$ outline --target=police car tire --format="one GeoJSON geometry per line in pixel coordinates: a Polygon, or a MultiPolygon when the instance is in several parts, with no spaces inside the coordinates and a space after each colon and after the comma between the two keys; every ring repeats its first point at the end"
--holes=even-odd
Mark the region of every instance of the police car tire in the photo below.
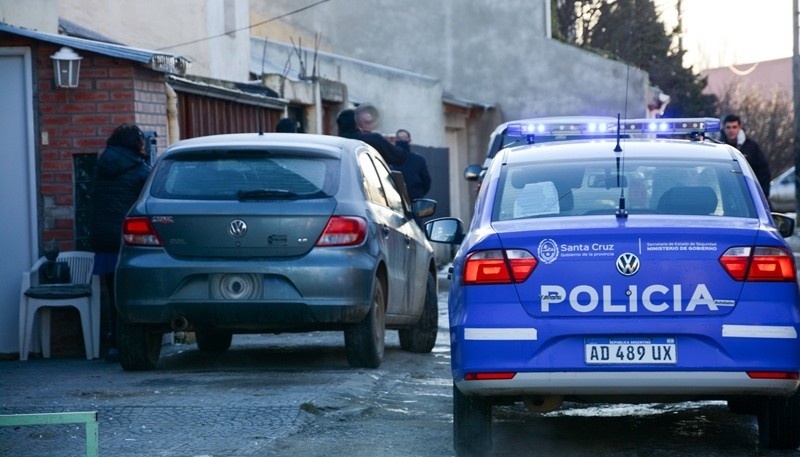
{"type": "Polygon", "coordinates": [[[382,361],[385,345],[385,313],[386,301],[383,284],[377,277],[374,282],[372,304],[369,312],[361,322],[347,327],[344,332],[346,350],[348,362],[351,367],[378,368],[382,361]]]}
{"type": "Polygon", "coordinates": [[[139,324],[130,324],[120,317],[117,321],[117,334],[116,336],[120,363],[124,371],[145,371],[155,369],[159,359],[160,355],[163,332],[157,327],[139,324]]]}
{"type": "Polygon", "coordinates": [[[429,353],[434,347],[438,331],[438,300],[436,292],[436,281],[433,275],[429,273],[427,281],[425,299],[422,313],[417,323],[412,327],[398,330],[401,348],[407,351],[417,353],[429,353]]]}
{"type": "Polygon", "coordinates": [[[492,446],[492,405],[490,400],[475,396],[471,397],[462,394],[454,383],[453,388],[453,425],[454,449],[457,456],[480,456],[488,454],[492,446]]]}
{"type": "Polygon", "coordinates": [[[772,397],[765,399],[758,417],[759,433],[759,442],[762,447],[774,449],[797,449],[800,444],[800,392],[797,392],[789,398],[779,397],[772,397]]]}
{"type": "Polygon", "coordinates": [[[233,333],[225,332],[196,332],[196,342],[199,350],[205,352],[222,352],[226,351],[230,348],[232,341],[233,333]]]}
{"type": "Polygon", "coordinates": [[[754,415],[758,414],[759,407],[759,403],[757,399],[751,398],[735,398],[727,401],[728,409],[735,414],[754,415]]]}

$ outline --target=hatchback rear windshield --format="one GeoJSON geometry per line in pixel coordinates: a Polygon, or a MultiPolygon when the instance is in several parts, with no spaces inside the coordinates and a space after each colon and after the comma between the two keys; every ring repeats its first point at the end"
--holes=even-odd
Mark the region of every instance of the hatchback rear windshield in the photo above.
{"type": "Polygon", "coordinates": [[[151,191],[151,196],[168,199],[247,200],[296,199],[322,198],[334,195],[338,190],[340,161],[329,157],[265,154],[261,151],[238,151],[234,154],[227,152],[180,155],[162,160],[156,168],[151,191]]]}
{"type": "Polygon", "coordinates": [[[494,207],[493,220],[585,215],[612,214],[619,208],[621,195],[625,196],[625,206],[629,214],[701,215],[735,217],[755,217],[755,209],[741,172],[736,172],[733,161],[662,160],[627,158],[617,174],[616,160],[606,160],[571,162],[533,162],[509,164],[501,174],[494,207]]]}

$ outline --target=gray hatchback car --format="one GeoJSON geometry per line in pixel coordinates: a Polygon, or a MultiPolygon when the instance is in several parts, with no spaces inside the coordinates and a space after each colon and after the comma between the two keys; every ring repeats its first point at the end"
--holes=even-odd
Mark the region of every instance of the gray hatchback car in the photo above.
{"type": "Polygon", "coordinates": [[[363,142],[330,136],[298,134],[234,134],[196,138],[175,143],[160,157],[140,197],[124,221],[122,247],[116,273],[119,357],[124,370],[149,370],[157,366],[163,334],[170,330],[195,330],[199,350],[219,352],[229,349],[233,334],[295,332],[318,330],[343,330],[348,363],[356,367],[378,367],[383,359],[385,329],[398,329],[402,348],[414,352],[430,352],[435,342],[438,325],[436,270],[432,249],[417,220],[435,212],[435,200],[407,201],[401,177],[393,174],[377,152],[363,142]]]}

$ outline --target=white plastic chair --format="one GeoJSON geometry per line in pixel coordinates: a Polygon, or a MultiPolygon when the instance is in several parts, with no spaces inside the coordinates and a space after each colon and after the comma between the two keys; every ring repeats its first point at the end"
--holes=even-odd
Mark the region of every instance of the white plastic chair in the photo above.
{"type": "Polygon", "coordinates": [[[39,284],[39,270],[48,260],[44,257],[40,258],[29,271],[23,273],[20,293],[19,334],[20,360],[27,360],[31,347],[35,317],[39,310],[40,333],[43,358],[50,358],[50,325],[51,307],[73,306],[79,311],[87,359],[99,358],[100,310],[100,293],[99,276],[93,275],[94,253],[79,251],[60,252],[56,262],[65,262],[69,265],[71,284],[39,284]]]}

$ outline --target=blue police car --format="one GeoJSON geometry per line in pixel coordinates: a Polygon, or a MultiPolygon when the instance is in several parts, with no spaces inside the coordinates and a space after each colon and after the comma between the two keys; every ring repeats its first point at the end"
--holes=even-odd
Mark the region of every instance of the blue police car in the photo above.
{"type": "Polygon", "coordinates": [[[535,412],[557,409],[563,401],[628,403],[646,401],[727,400],[731,411],[757,414],[761,446],[794,449],[800,445],[800,339],[800,301],[793,254],[784,239],[794,232],[794,219],[771,213],[752,170],[737,149],[705,139],[705,133],[719,130],[718,119],[690,119],[628,120],[588,125],[519,123],[507,127],[530,137],[527,145],[501,149],[487,170],[466,235],[458,219],[446,218],[429,222],[427,229],[433,240],[461,245],[453,264],[449,302],[454,408],[454,447],[459,454],[488,452],[492,438],[492,406],[520,400],[535,412]],[[535,134],[554,131],[573,132],[574,140],[536,144],[535,134]],[[613,131],[612,139],[597,139],[597,131],[613,131]],[[580,139],[588,131],[593,139],[580,139]]]}

